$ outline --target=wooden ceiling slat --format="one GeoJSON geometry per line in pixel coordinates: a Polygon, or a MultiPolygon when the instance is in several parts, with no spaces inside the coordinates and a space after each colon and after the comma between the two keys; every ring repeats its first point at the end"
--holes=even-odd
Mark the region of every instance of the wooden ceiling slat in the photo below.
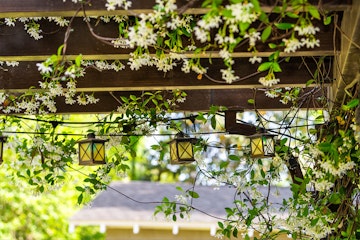
{"type": "MultiPolygon", "coordinates": [[[[38,61],[57,52],[58,47],[64,43],[64,39],[66,28],[62,28],[51,22],[41,20],[40,24],[44,37],[36,41],[28,35],[20,23],[14,27],[10,27],[3,25],[0,26],[1,41],[0,42],[0,60],[4,61],[12,59],[14,61],[27,61],[31,60],[38,61]]],[[[82,18],[76,18],[72,25],[72,31],[67,42],[66,55],[76,55],[81,54],[89,58],[106,59],[129,59],[129,54],[134,49],[115,48],[104,43],[98,40],[92,36],[86,24],[82,18]]],[[[333,26],[320,26],[322,31],[317,36],[320,41],[320,46],[313,49],[302,48],[297,53],[283,53],[283,56],[315,56],[334,55],[333,26]]],[[[117,38],[118,34],[118,25],[115,23],[100,23],[96,24],[96,20],[92,21],[94,32],[101,36],[117,38]]],[[[253,55],[247,51],[248,45],[246,44],[234,52],[234,57],[250,57],[253,55]]],[[[271,51],[266,44],[258,46],[259,55],[264,57],[269,56],[271,51]]],[[[218,58],[219,54],[215,51],[199,55],[201,58],[218,58]]],[[[187,53],[188,58],[195,55],[192,53],[187,53]]]]}
{"type": "MultiPolygon", "coordinates": [[[[144,67],[137,71],[131,70],[128,66],[123,70],[118,72],[106,70],[101,72],[93,68],[88,68],[84,77],[77,80],[77,86],[80,91],[113,91],[150,90],[181,89],[209,89],[252,88],[260,88],[264,87],[258,81],[259,77],[263,76],[267,73],[259,73],[253,76],[231,84],[219,83],[213,80],[221,81],[221,69],[225,68],[221,59],[213,59],[211,65],[207,59],[203,59],[204,65],[208,67],[207,75],[198,80],[196,73],[184,74],[178,66],[172,71],[165,73],[159,71],[153,67],[144,67]]],[[[0,88],[9,91],[24,91],[31,87],[39,88],[38,82],[42,79],[35,62],[20,62],[18,67],[9,67],[4,71],[0,71],[0,88]]],[[[279,87],[292,86],[305,86],[306,82],[313,78],[309,71],[315,71],[316,67],[316,61],[312,58],[307,59],[299,58],[292,58],[291,62],[283,62],[282,72],[277,73],[277,77],[281,79],[279,87]]],[[[256,73],[257,65],[253,65],[246,59],[235,59],[235,72],[238,76],[243,77],[256,73]]],[[[332,58],[327,58],[325,62],[326,65],[330,64],[332,58]]],[[[330,82],[332,76],[330,71],[328,81],[330,82]]]]}
{"type": "MultiPolygon", "coordinates": [[[[252,99],[255,95],[257,109],[276,110],[287,110],[291,105],[285,105],[279,102],[279,99],[272,99],[265,96],[264,92],[259,91],[254,95],[254,89],[210,89],[208,90],[192,90],[186,91],[187,95],[186,102],[180,103],[176,110],[179,111],[189,111],[193,112],[200,111],[208,111],[211,106],[224,106],[230,109],[243,110],[253,110],[254,106],[248,103],[248,99],[252,99]]],[[[111,94],[108,92],[97,92],[93,95],[101,99],[99,103],[93,105],[81,106],[76,104],[72,105],[65,105],[63,98],[58,98],[57,103],[58,113],[107,113],[116,110],[119,105],[120,96],[128,96],[131,94],[138,96],[142,93],[138,91],[125,91],[120,92],[112,92],[111,94]]],[[[327,93],[318,92],[312,96],[308,98],[308,102],[300,107],[305,108],[320,108],[321,104],[314,100],[323,94],[327,93]]],[[[312,88],[309,88],[304,90],[307,92],[312,91],[312,88]]]]}
{"type": "MultiPolygon", "coordinates": [[[[79,8],[80,4],[75,4],[68,0],[65,2],[58,0],[2,0],[0,10],[0,18],[11,17],[29,17],[52,16],[64,16],[69,17],[74,15],[75,11],[79,8]]],[[[86,6],[87,14],[88,16],[92,15],[96,16],[111,15],[134,15],[146,12],[150,12],[155,4],[155,0],[143,0],[145,1],[135,0],[132,1],[132,6],[129,11],[118,9],[114,11],[107,11],[105,7],[106,0],[97,0],[95,1],[91,1],[91,4],[86,6]]],[[[348,8],[351,0],[332,1],[328,4],[325,2],[322,7],[324,10],[331,11],[342,11],[348,8]]],[[[184,13],[195,14],[202,14],[207,13],[208,9],[201,8],[201,1],[194,1],[194,4],[187,9],[184,13]]],[[[267,7],[268,1],[264,0],[263,9],[266,12],[270,12],[273,8],[271,5],[267,7]]],[[[178,8],[185,6],[190,2],[184,0],[177,0],[177,4],[178,8]]],[[[82,16],[82,12],[79,12],[79,16],[82,16]]],[[[313,4],[318,4],[315,0],[313,4]]]]}

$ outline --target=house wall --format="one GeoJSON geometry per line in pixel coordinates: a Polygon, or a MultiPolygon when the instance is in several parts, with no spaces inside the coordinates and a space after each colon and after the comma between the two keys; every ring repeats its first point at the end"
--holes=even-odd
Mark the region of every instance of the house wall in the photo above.
{"type": "MultiPolygon", "coordinates": [[[[107,227],[106,234],[106,240],[214,240],[219,238],[210,235],[210,230],[192,230],[180,229],[177,235],[172,234],[172,229],[145,229],[141,228],[138,234],[133,233],[132,229],[127,229],[115,228],[107,227]]],[[[277,240],[290,240],[285,234],[277,237],[277,240]]],[[[243,239],[239,233],[239,239],[243,239]]],[[[234,237],[230,239],[235,239],[234,237]]]]}
{"type": "Polygon", "coordinates": [[[106,234],[106,240],[211,240],[218,239],[210,235],[210,229],[206,230],[185,230],[180,228],[177,235],[172,234],[172,229],[145,229],[141,228],[138,234],[133,233],[132,229],[125,229],[113,228],[107,227],[106,234]]]}

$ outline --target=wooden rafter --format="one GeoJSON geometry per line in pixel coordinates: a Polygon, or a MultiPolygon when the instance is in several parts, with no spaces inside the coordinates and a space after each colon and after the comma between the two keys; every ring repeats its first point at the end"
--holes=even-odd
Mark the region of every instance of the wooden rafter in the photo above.
{"type": "MultiPolygon", "coordinates": [[[[85,77],[78,79],[78,87],[80,91],[93,92],[101,99],[100,105],[85,107],[65,105],[59,98],[58,107],[58,112],[106,112],[116,109],[118,103],[113,96],[127,95],[132,94],[138,95],[145,90],[161,90],[182,89],[188,92],[188,103],[180,104],[179,110],[195,111],[206,110],[212,105],[221,105],[232,108],[241,109],[250,109],[254,107],[246,101],[251,98],[256,98],[257,108],[262,109],[286,109],[288,105],[283,105],[276,100],[265,97],[263,87],[257,80],[265,74],[256,72],[258,64],[253,65],[248,62],[248,58],[252,56],[244,45],[233,54],[236,63],[234,69],[241,80],[230,85],[220,81],[221,77],[220,69],[225,68],[216,48],[196,56],[202,59],[203,66],[208,68],[208,72],[199,80],[196,73],[185,74],[178,67],[167,73],[160,72],[155,69],[145,67],[137,71],[131,71],[128,66],[123,70],[119,72],[88,69],[85,77]],[[255,97],[253,89],[258,89],[255,97]]],[[[64,43],[64,36],[67,30],[47,21],[40,22],[45,38],[36,41],[29,37],[20,24],[10,29],[4,25],[0,26],[1,39],[0,44],[0,61],[20,61],[20,66],[15,68],[2,66],[4,71],[0,71],[0,91],[18,94],[27,90],[31,87],[35,87],[34,92],[39,90],[38,82],[42,80],[35,63],[46,60],[49,56],[56,53],[59,46],[64,43]]],[[[340,40],[338,32],[333,25],[325,26],[319,21],[318,26],[321,30],[318,36],[322,45],[315,49],[302,49],[295,53],[282,53],[280,57],[291,57],[291,61],[282,63],[283,72],[276,75],[282,80],[277,87],[305,87],[308,80],[313,78],[312,73],[317,67],[316,62],[321,56],[326,58],[321,67],[326,70],[326,80],[323,86],[331,84],[333,77],[333,58],[339,54],[340,48],[340,40]]],[[[132,49],[117,48],[107,45],[93,37],[80,11],[78,17],[74,19],[70,36],[67,42],[66,59],[73,60],[81,53],[84,60],[120,60],[125,64],[132,49]]],[[[72,17],[80,5],[73,3],[69,0],[65,2],[52,0],[3,0],[0,7],[0,18],[7,17],[55,16],[72,17]]],[[[133,5],[130,11],[120,10],[109,12],[104,8],[106,0],[92,1],[91,6],[85,6],[87,16],[112,15],[134,15],[151,11],[155,1],[133,1],[133,5]]],[[[92,18],[91,24],[93,32],[105,37],[117,38],[117,23],[104,24],[92,18]]],[[[350,11],[351,0],[339,1],[324,2],[322,9],[339,12],[350,11]]],[[[323,92],[316,91],[315,85],[308,85],[305,94],[314,91],[309,99],[313,102],[303,106],[316,108],[322,106],[314,99],[328,94],[327,90],[323,92]]],[[[200,0],[193,3],[184,13],[203,14],[209,10],[200,7],[200,0]]],[[[258,56],[266,58],[272,53],[266,44],[259,47],[258,56]]],[[[180,8],[190,2],[186,0],[178,0],[176,5],[180,8]]],[[[273,7],[264,5],[264,10],[269,13],[273,7]]],[[[194,52],[184,53],[188,57],[194,57],[194,52]]],[[[269,3],[272,1],[263,1],[269,3]]]]}
{"type": "MultiPolygon", "coordinates": [[[[0,18],[11,17],[32,17],[55,16],[72,17],[80,5],[72,3],[71,0],[66,1],[42,0],[43,1],[35,0],[2,0],[0,10],[0,18]]],[[[97,0],[95,1],[91,1],[91,5],[86,5],[86,11],[88,16],[124,15],[134,15],[142,13],[151,12],[155,4],[155,0],[140,1],[132,0],[132,7],[128,10],[118,9],[114,11],[107,11],[105,7],[106,0],[97,0]]],[[[184,6],[189,6],[188,8],[184,9],[186,14],[204,14],[210,10],[201,7],[201,1],[196,1],[178,0],[177,3],[179,9],[184,6]],[[190,6],[189,2],[194,2],[190,6]]],[[[348,8],[352,0],[339,0],[337,1],[332,1],[328,4],[326,0],[321,7],[327,11],[342,11],[348,8]]],[[[266,12],[270,12],[273,10],[273,6],[266,5],[270,2],[268,1],[263,1],[264,3],[262,9],[266,12]]],[[[79,16],[83,16],[82,12],[78,12],[79,16]]]]}

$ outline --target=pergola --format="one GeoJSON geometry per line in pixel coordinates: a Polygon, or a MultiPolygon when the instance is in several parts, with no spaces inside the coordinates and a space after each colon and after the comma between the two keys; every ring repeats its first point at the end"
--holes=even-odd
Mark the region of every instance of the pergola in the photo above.
{"type": "MultiPolygon", "coordinates": [[[[207,110],[212,105],[220,105],[237,110],[250,109],[254,107],[246,101],[255,96],[258,109],[286,109],[288,106],[266,97],[258,80],[262,73],[257,73],[255,66],[247,61],[251,54],[244,49],[238,49],[233,55],[238,68],[238,75],[245,78],[235,83],[230,84],[215,81],[222,76],[219,72],[221,61],[218,52],[214,51],[202,55],[203,66],[208,67],[208,74],[201,79],[197,79],[197,74],[193,73],[186,74],[177,68],[165,74],[153,68],[146,67],[134,72],[128,68],[119,72],[107,71],[88,70],[84,78],[78,81],[78,91],[95,92],[95,96],[101,99],[100,103],[86,107],[75,105],[67,105],[60,100],[57,103],[58,113],[105,112],[113,111],[118,103],[112,96],[138,94],[143,91],[177,89],[185,90],[188,94],[187,101],[179,105],[179,110],[194,111],[207,110]]],[[[316,68],[317,59],[324,57],[323,67],[327,72],[326,83],[321,87],[327,91],[313,91],[320,86],[309,84],[304,92],[308,92],[313,99],[325,95],[335,102],[341,101],[346,86],[359,79],[359,55],[360,49],[353,44],[360,41],[360,0],[338,0],[336,1],[323,1],[322,9],[336,12],[338,16],[335,20],[337,25],[333,24],[326,26],[318,21],[318,26],[321,30],[319,34],[321,46],[313,49],[302,49],[294,53],[281,53],[280,57],[291,57],[291,61],[283,63],[283,71],[277,75],[282,80],[277,87],[305,87],[306,82],[312,78],[311,74],[316,68]]],[[[17,25],[11,29],[1,24],[0,29],[1,38],[0,45],[0,61],[20,61],[19,66],[0,71],[0,90],[16,94],[22,93],[31,87],[37,88],[41,76],[37,70],[36,63],[43,61],[52,54],[56,53],[58,47],[63,43],[66,30],[48,22],[42,23],[42,28],[46,36],[39,40],[34,40],[27,35],[22,26],[17,25]]],[[[68,38],[66,51],[68,59],[74,59],[78,54],[82,54],[84,60],[123,60],[129,58],[129,49],[117,48],[107,45],[93,37],[94,33],[103,36],[116,37],[117,24],[105,24],[92,19],[90,29],[83,20],[83,12],[79,10],[72,24],[73,30],[68,38]]],[[[74,16],[79,6],[70,1],[38,0],[2,0],[0,8],[0,18],[19,17],[38,17],[57,16],[70,17],[74,16]]],[[[91,6],[86,6],[86,16],[119,15],[127,15],[130,11],[116,10],[110,13],[104,8],[105,0],[91,1],[91,6]]],[[[182,1],[177,1],[180,10],[183,5],[186,13],[202,14],[208,10],[201,7],[199,1],[182,1]]],[[[131,13],[145,13],[150,11],[155,1],[145,0],[133,2],[131,13]]],[[[257,56],[265,57],[269,56],[269,47],[264,44],[257,56]]],[[[263,9],[270,12],[272,1],[264,1],[263,9]]],[[[315,108],[322,107],[317,101],[313,101],[305,107],[315,108]]]]}

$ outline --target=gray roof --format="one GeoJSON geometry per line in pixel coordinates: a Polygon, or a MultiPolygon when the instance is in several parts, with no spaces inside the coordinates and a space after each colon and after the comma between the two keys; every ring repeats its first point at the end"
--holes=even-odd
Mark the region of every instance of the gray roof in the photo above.
{"type": "MultiPolygon", "coordinates": [[[[94,199],[90,205],[85,207],[71,217],[70,222],[77,225],[83,222],[93,222],[97,224],[106,223],[106,225],[122,222],[154,221],[154,211],[156,206],[158,206],[164,197],[174,200],[174,196],[182,193],[176,189],[176,185],[182,187],[184,190],[191,189],[192,186],[188,184],[166,184],[162,183],[135,181],[137,182],[113,182],[107,190],[102,192],[94,199]]],[[[217,217],[226,217],[225,207],[233,207],[233,201],[236,193],[235,188],[224,186],[220,187],[200,186],[195,186],[195,190],[201,197],[193,200],[192,204],[195,208],[201,210],[191,212],[189,221],[193,222],[216,223],[218,220],[203,213],[204,212],[217,217]]],[[[284,197],[288,198],[290,191],[288,188],[277,188],[280,193],[281,198],[277,199],[271,195],[272,201],[280,203],[284,197]]],[[[160,213],[157,221],[164,220],[163,215],[160,213]]]]}

